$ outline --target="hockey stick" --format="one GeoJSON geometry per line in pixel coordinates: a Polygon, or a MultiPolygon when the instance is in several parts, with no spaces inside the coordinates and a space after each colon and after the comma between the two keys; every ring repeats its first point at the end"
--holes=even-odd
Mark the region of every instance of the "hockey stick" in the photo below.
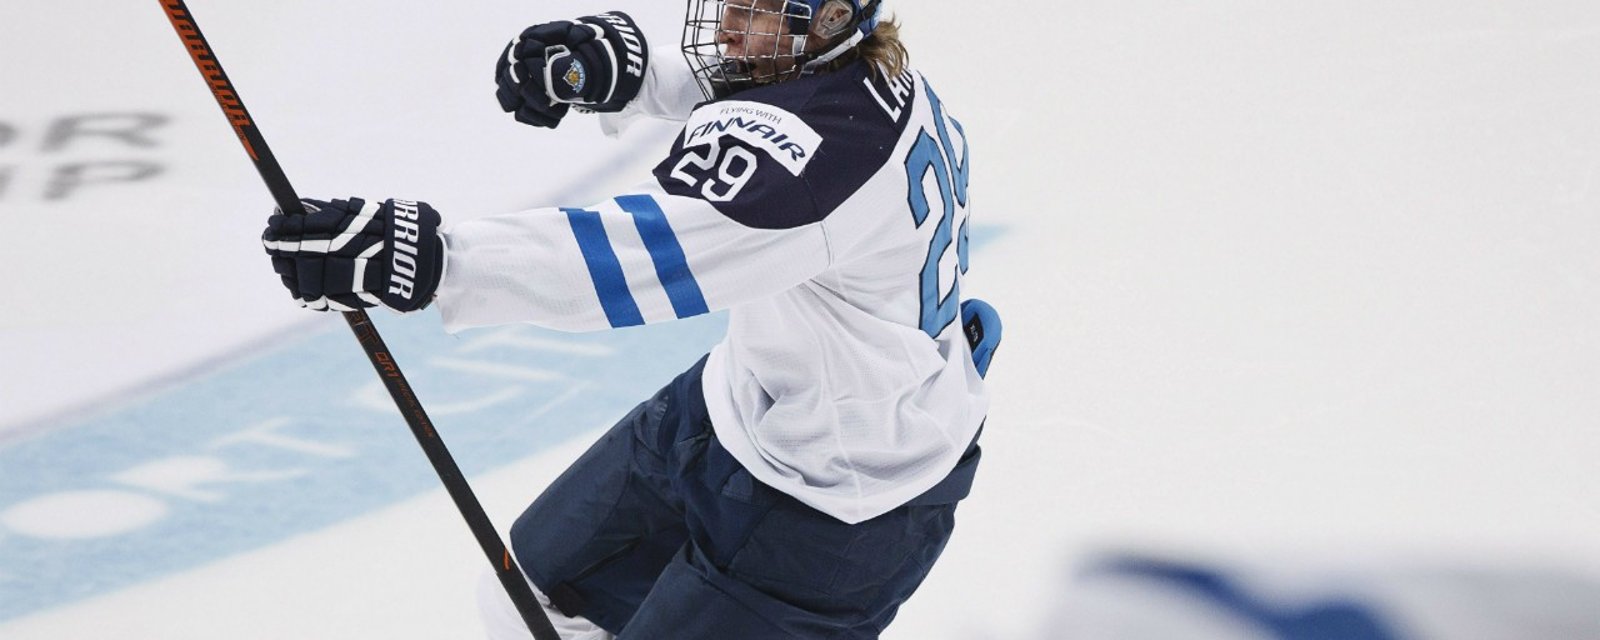
{"type": "MultiPolygon", "coordinates": [[[[536,640],[561,640],[495,529],[365,311],[342,313],[433,467],[491,564],[495,566],[498,577],[536,640]]],[[[160,0],[168,17],[280,209],[288,213],[301,206],[299,199],[191,15],[184,0],[160,0]]]]}

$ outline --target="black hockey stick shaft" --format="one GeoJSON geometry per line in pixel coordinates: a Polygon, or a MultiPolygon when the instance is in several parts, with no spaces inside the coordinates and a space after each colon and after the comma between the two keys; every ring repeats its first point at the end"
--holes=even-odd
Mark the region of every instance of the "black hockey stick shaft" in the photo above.
{"type": "MultiPolygon", "coordinates": [[[[517,609],[537,640],[560,640],[512,556],[492,524],[365,311],[342,313],[456,506],[467,523],[517,609]]],[[[183,0],[160,0],[165,12],[280,209],[286,212],[295,211],[301,206],[298,197],[197,25],[183,0]]]]}

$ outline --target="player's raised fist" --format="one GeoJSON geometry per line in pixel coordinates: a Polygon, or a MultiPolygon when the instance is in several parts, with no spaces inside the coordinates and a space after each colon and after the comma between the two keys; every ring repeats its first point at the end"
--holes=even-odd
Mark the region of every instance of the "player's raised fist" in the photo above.
{"type": "Polygon", "coordinates": [[[518,121],[535,126],[555,128],[573,104],[590,111],[609,112],[620,111],[638,94],[643,85],[648,57],[647,41],[630,16],[620,11],[566,21],[549,22],[527,28],[503,50],[496,67],[497,98],[503,111],[514,114],[518,121]]]}
{"type": "Polygon", "coordinates": [[[275,209],[261,238],[274,268],[300,305],[318,310],[352,311],[358,308],[383,306],[402,313],[423,309],[430,303],[443,272],[444,254],[443,239],[437,234],[441,216],[426,203],[390,199],[380,204],[356,198],[327,201],[302,199],[303,211],[287,213],[275,209]]]}

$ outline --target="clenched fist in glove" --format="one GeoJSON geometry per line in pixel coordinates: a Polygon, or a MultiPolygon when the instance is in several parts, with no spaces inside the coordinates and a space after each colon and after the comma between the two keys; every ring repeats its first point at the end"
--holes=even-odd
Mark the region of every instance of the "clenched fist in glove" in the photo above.
{"type": "Polygon", "coordinates": [[[518,121],[535,126],[555,128],[572,104],[596,112],[619,112],[638,94],[643,84],[648,57],[647,41],[630,16],[621,12],[610,12],[569,21],[552,22],[528,27],[502,53],[496,66],[497,97],[503,110],[514,114],[518,121]]]}
{"type": "Polygon", "coordinates": [[[277,211],[269,218],[262,242],[285,286],[302,306],[320,310],[350,311],[380,305],[402,313],[423,309],[431,302],[444,269],[444,244],[438,233],[440,215],[426,203],[397,200],[376,203],[354,198],[327,202],[305,199],[301,201],[305,211],[289,213],[277,211]]]}

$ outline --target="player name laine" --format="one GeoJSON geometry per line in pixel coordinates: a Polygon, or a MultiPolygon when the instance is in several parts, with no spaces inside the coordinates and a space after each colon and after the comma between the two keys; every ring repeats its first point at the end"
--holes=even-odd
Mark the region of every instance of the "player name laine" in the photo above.
{"type": "Polygon", "coordinates": [[[873,74],[863,80],[865,87],[892,121],[899,121],[910,98],[913,94],[914,81],[910,71],[904,71],[898,76],[888,79],[887,84],[888,94],[894,104],[890,105],[891,100],[885,98],[884,93],[874,80],[884,74],[873,74]]]}

